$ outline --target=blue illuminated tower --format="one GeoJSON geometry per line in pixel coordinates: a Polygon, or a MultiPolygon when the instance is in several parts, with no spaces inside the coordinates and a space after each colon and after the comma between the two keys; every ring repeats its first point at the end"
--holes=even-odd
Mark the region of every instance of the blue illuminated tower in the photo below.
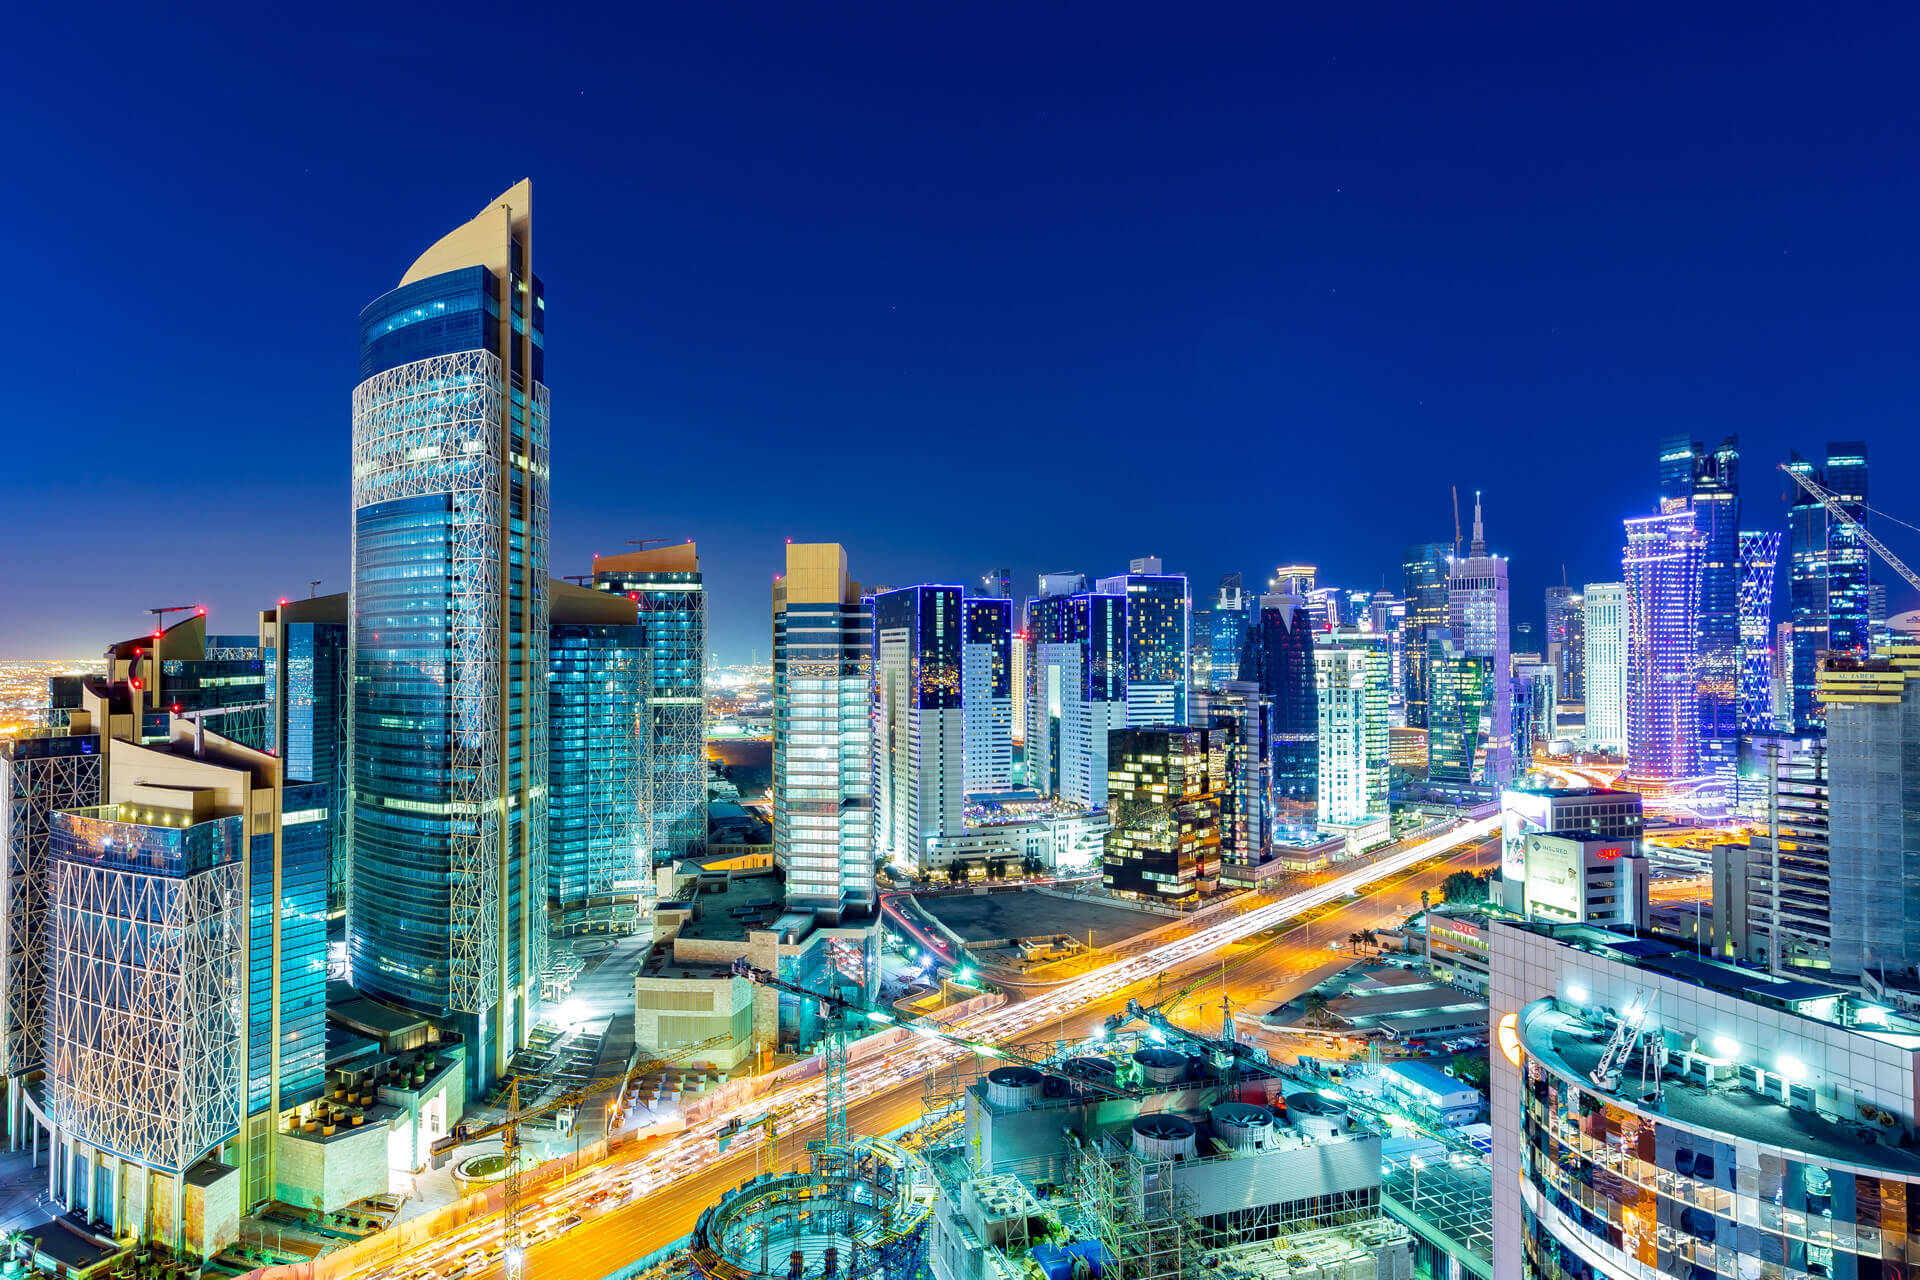
{"type": "Polygon", "coordinates": [[[1623,567],[1628,607],[1627,687],[1627,772],[1637,782],[1663,784],[1694,779],[1702,774],[1696,680],[1699,599],[1706,544],[1691,507],[1681,507],[1663,514],[1626,518],[1623,567]]]}
{"type": "Polygon", "coordinates": [[[1163,574],[1160,559],[1149,557],[1132,560],[1129,573],[1098,580],[1098,592],[1125,597],[1127,617],[1126,723],[1130,726],[1184,725],[1187,720],[1189,684],[1188,666],[1191,601],[1186,576],[1163,574]]]}
{"type": "Polygon", "coordinates": [[[907,875],[926,869],[933,839],[961,831],[965,789],[964,712],[962,701],[965,626],[960,586],[921,585],[875,594],[872,607],[873,670],[872,751],[874,853],[907,875]]]}
{"type": "Polygon", "coordinates": [[[1210,684],[1215,691],[1239,679],[1239,663],[1249,629],[1251,599],[1244,589],[1242,574],[1235,573],[1222,576],[1216,601],[1208,616],[1211,665],[1210,684]]]}
{"type": "Polygon", "coordinates": [[[1703,545],[1698,619],[1697,678],[1700,773],[1731,781],[1737,766],[1739,724],[1740,572],[1739,524],[1740,516],[1738,436],[1729,436],[1711,450],[1681,435],[1662,441],[1658,468],[1661,511],[1692,509],[1703,545]]]}
{"type": "MultiPolygon", "coordinates": [[[[1778,727],[1801,733],[1824,733],[1824,719],[1815,693],[1822,653],[1863,654],[1869,642],[1868,550],[1851,529],[1831,517],[1823,505],[1796,486],[1787,529],[1789,620],[1792,624],[1791,670],[1793,725],[1778,727]]],[[[1857,442],[1828,443],[1824,468],[1818,469],[1797,454],[1790,455],[1788,468],[1808,473],[1833,494],[1857,522],[1867,521],[1867,455],[1865,445],[1857,442]]]]}
{"type": "Polygon", "coordinates": [[[1319,784],[1319,714],[1315,681],[1313,637],[1306,599],[1296,594],[1269,594],[1261,596],[1240,667],[1241,679],[1253,682],[1268,701],[1271,728],[1270,749],[1273,816],[1276,821],[1309,822],[1316,816],[1319,784]]]}
{"type": "Polygon", "coordinates": [[[1739,702],[1739,728],[1744,732],[1772,732],[1774,728],[1772,675],[1773,657],[1773,620],[1772,609],[1777,563],[1783,535],[1778,531],[1742,531],[1739,536],[1740,582],[1739,595],[1740,675],[1739,702]]]}
{"type": "Polygon", "coordinates": [[[466,1038],[472,1083],[484,1087],[525,1040],[546,954],[547,702],[541,694],[548,669],[548,391],[544,381],[544,290],[532,267],[530,182],[522,181],[420,256],[395,288],[369,304],[360,314],[360,384],[353,390],[351,648],[353,673],[348,946],[354,985],[368,995],[444,1021],[466,1038]]]}

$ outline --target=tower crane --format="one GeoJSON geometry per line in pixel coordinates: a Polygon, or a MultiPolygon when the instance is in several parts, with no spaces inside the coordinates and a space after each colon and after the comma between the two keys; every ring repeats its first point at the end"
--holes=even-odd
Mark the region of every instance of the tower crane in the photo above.
{"type": "Polygon", "coordinates": [[[671,1066],[674,1062],[710,1049],[725,1047],[733,1042],[731,1031],[683,1047],[670,1054],[631,1067],[618,1074],[607,1075],[563,1091],[529,1107],[520,1107],[519,1078],[512,1081],[507,1117],[485,1125],[456,1125],[448,1135],[431,1143],[430,1152],[436,1157],[458,1146],[497,1135],[503,1136],[503,1153],[506,1163],[502,1209],[502,1252],[509,1280],[516,1280],[525,1274],[525,1243],[520,1221],[522,1191],[520,1127],[529,1122],[580,1105],[595,1089],[618,1084],[622,1098],[633,1077],[671,1066]]]}
{"type": "Polygon", "coordinates": [[[1810,476],[1784,463],[1778,467],[1804,490],[1822,504],[1829,514],[1853,532],[1866,546],[1916,590],[1920,590],[1920,576],[1889,550],[1860,521],[1847,511],[1839,499],[1810,476]]]}

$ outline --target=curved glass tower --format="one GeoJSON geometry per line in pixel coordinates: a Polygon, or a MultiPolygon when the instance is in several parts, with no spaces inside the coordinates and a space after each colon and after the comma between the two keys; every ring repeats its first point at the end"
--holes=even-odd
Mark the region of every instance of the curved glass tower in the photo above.
{"type": "Polygon", "coordinates": [[[524,180],[422,254],[395,289],[367,305],[360,317],[360,382],[353,392],[350,768],[348,938],[354,986],[368,995],[442,1020],[465,1035],[473,1081],[491,1081],[524,1037],[545,956],[548,399],[543,360],[544,289],[531,268],[531,184],[524,180]]]}

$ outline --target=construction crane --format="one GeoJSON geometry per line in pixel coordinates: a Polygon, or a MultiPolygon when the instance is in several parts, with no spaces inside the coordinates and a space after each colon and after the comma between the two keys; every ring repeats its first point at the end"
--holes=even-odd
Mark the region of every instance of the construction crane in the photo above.
{"type": "Polygon", "coordinates": [[[1825,507],[1829,514],[1857,535],[1863,543],[1916,590],[1920,590],[1920,577],[1867,530],[1864,524],[1847,511],[1839,499],[1810,476],[1785,463],[1778,467],[1825,507]]]}
{"type": "Polygon", "coordinates": [[[793,1111],[790,1107],[771,1110],[751,1120],[735,1120],[722,1127],[716,1135],[716,1148],[723,1153],[734,1139],[756,1128],[762,1132],[768,1173],[779,1173],[779,1123],[793,1111]]]}
{"type": "Polygon", "coordinates": [[[167,606],[150,608],[146,611],[155,616],[156,633],[166,628],[166,615],[176,612],[189,612],[197,609],[202,616],[205,612],[204,607],[192,605],[185,606],[167,606]]]}
{"type": "Polygon", "coordinates": [[[1589,1074],[1592,1081],[1603,1089],[1612,1090],[1617,1088],[1620,1069],[1625,1064],[1638,1040],[1651,1003],[1644,999],[1644,992],[1637,992],[1633,1002],[1617,1023],[1599,1061],[1589,1074]]]}
{"type": "Polygon", "coordinates": [[[1236,1073],[1239,1060],[1244,1055],[1251,1056],[1252,1052],[1239,1044],[1229,1001],[1223,1000],[1223,1032],[1218,1039],[1177,1026],[1169,1020],[1163,1006],[1142,1006],[1137,999],[1129,998],[1123,1011],[1108,1017],[1102,1025],[1109,1036],[1132,1021],[1142,1022],[1161,1039],[1176,1039],[1187,1042],[1208,1055],[1211,1062],[1230,1083],[1236,1073]]]}
{"type": "Polygon", "coordinates": [[[526,1108],[520,1106],[519,1077],[512,1079],[507,1117],[481,1126],[458,1125],[446,1136],[431,1143],[430,1152],[436,1157],[463,1144],[502,1135],[506,1172],[503,1185],[502,1224],[502,1252],[508,1277],[516,1278],[524,1274],[525,1245],[520,1221],[522,1192],[521,1127],[534,1120],[579,1106],[594,1090],[618,1084],[622,1098],[634,1077],[671,1066],[677,1061],[710,1049],[726,1047],[734,1043],[731,1031],[679,1049],[670,1054],[627,1069],[618,1074],[596,1078],[526,1108]]]}
{"type": "Polygon", "coordinates": [[[627,545],[635,546],[638,550],[643,551],[654,545],[666,545],[675,541],[671,538],[659,537],[646,538],[627,540],[627,545]]]}

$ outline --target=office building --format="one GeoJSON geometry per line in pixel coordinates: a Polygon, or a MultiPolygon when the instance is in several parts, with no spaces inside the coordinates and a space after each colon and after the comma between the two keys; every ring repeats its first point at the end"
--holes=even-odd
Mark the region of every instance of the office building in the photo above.
{"type": "Polygon", "coordinates": [[[594,559],[594,585],[600,590],[624,595],[635,604],[648,647],[652,686],[646,703],[651,754],[649,844],[655,863],[700,855],[705,850],[708,831],[705,672],[706,658],[706,594],[696,543],[689,541],[594,559]]]}
{"type": "Polygon", "coordinates": [[[1427,721],[1428,783],[1463,799],[1487,798],[1498,788],[1496,761],[1510,758],[1511,743],[1499,741],[1495,729],[1496,687],[1504,690],[1510,702],[1510,678],[1503,671],[1496,676],[1493,658],[1469,652],[1455,640],[1450,627],[1428,628],[1426,661],[1429,701],[1427,721]]]}
{"type": "Polygon", "coordinates": [[[1535,834],[1568,834],[1635,846],[1636,851],[1644,830],[1643,801],[1637,793],[1600,788],[1538,789],[1530,787],[1510,789],[1501,794],[1502,831],[1500,899],[1509,910],[1522,911],[1525,898],[1525,883],[1528,877],[1527,838],[1535,834]]]}
{"type": "Polygon", "coordinates": [[[1648,923],[1649,862],[1639,851],[1639,842],[1575,832],[1529,832],[1525,838],[1526,875],[1520,912],[1528,918],[1554,923],[1577,923],[1645,929],[1648,923]]]}
{"type": "Polygon", "coordinates": [[[1028,602],[1026,626],[1032,650],[1026,750],[1026,781],[1029,788],[1089,807],[1106,805],[1109,733],[1126,724],[1127,602],[1123,595],[1091,594],[1044,596],[1028,602]]]}
{"type": "Polygon", "coordinates": [[[1318,727],[1317,821],[1323,825],[1356,823],[1388,812],[1388,654],[1385,636],[1341,627],[1324,637],[1324,643],[1313,651],[1318,727]]]}
{"type": "Polygon", "coordinates": [[[532,268],[530,183],[522,181],[416,259],[396,288],[367,305],[360,315],[360,382],[353,392],[350,773],[349,834],[353,872],[348,911],[348,948],[354,986],[369,996],[440,1020],[464,1037],[474,1085],[496,1079],[527,1035],[546,956],[547,704],[539,692],[547,676],[548,392],[544,379],[544,289],[532,268]]]}
{"type": "MultiPolygon", "coordinates": [[[[1818,669],[1824,653],[1863,654],[1869,642],[1869,552],[1856,533],[1830,514],[1820,502],[1795,485],[1789,510],[1786,543],[1788,559],[1788,619],[1792,624],[1791,670],[1792,720],[1780,724],[1781,731],[1821,732],[1825,722],[1816,695],[1818,669]]],[[[1824,466],[1817,469],[1796,453],[1789,456],[1788,469],[1807,474],[1833,494],[1855,522],[1867,524],[1868,469],[1866,445],[1858,442],[1828,443],[1824,466]]]]}
{"type": "Polygon", "coordinates": [[[1427,636],[1430,629],[1449,626],[1448,563],[1451,548],[1446,543],[1419,544],[1409,548],[1404,562],[1405,600],[1402,626],[1406,673],[1404,688],[1405,717],[1407,728],[1427,729],[1427,636]]]}
{"type": "Polygon", "coordinates": [[[182,620],[145,635],[110,645],[105,653],[107,681],[140,691],[139,708],[134,720],[114,735],[138,742],[166,742],[172,714],[206,715],[230,739],[259,750],[270,745],[265,668],[255,638],[209,636],[204,608],[195,610],[182,620]]]}
{"type": "Polygon", "coordinates": [[[1512,755],[1516,777],[1524,775],[1532,766],[1536,749],[1543,749],[1556,735],[1556,706],[1554,692],[1561,675],[1552,666],[1529,654],[1515,654],[1512,660],[1512,755]]]}
{"type": "Polygon", "coordinates": [[[1242,679],[1240,663],[1250,625],[1252,598],[1243,588],[1241,574],[1223,575],[1214,605],[1209,615],[1211,671],[1210,687],[1218,689],[1227,683],[1242,679]]]}
{"type": "MultiPolygon", "coordinates": [[[[287,780],[323,785],[328,793],[325,816],[319,822],[328,843],[328,921],[344,928],[350,879],[345,810],[349,795],[347,781],[350,744],[347,735],[348,707],[352,694],[346,593],[286,602],[259,614],[259,646],[264,668],[270,750],[282,759],[287,780]]],[[[224,718],[213,722],[219,730],[227,728],[224,718]]]]}
{"type": "Polygon", "coordinates": [[[1317,815],[1319,717],[1315,687],[1314,638],[1304,598],[1296,594],[1266,594],[1259,599],[1242,664],[1243,677],[1253,682],[1268,701],[1271,719],[1270,752],[1273,822],[1311,823],[1317,815]]]}
{"type": "Polygon", "coordinates": [[[1584,665],[1586,690],[1585,745],[1588,749],[1624,754],[1627,742],[1627,669],[1630,623],[1626,583],[1588,583],[1583,593],[1584,665]]]}
{"type": "Polygon", "coordinates": [[[1492,1060],[1493,1264],[1498,1277],[1885,1276],[1907,1232],[1906,1206],[1920,1201],[1920,1165],[1909,1152],[1920,1085],[1920,1025],[1896,1010],[1816,982],[1775,976],[1697,956],[1692,946],[1587,926],[1490,922],[1490,1016],[1501,1051],[1492,1060]]]}
{"type": "Polygon", "coordinates": [[[1101,579],[1096,586],[1100,594],[1124,596],[1126,603],[1127,664],[1125,701],[1128,726],[1186,725],[1188,717],[1190,622],[1191,601],[1186,576],[1162,574],[1158,558],[1134,560],[1129,574],[1101,579]]]}
{"type": "Polygon", "coordinates": [[[1037,592],[1038,597],[1067,596],[1088,593],[1088,583],[1085,574],[1067,571],[1055,571],[1038,575],[1037,592]]]}
{"type": "Polygon", "coordinates": [[[1623,563],[1628,609],[1626,705],[1628,775],[1644,788],[1656,790],[1699,777],[1702,773],[1698,726],[1699,700],[1696,688],[1697,618],[1704,546],[1693,509],[1682,508],[1665,514],[1627,518],[1623,563]]]}
{"type": "Polygon", "coordinates": [[[1828,837],[1834,971],[1846,975],[1892,974],[1920,967],[1920,646],[1910,641],[1885,649],[1871,659],[1833,657],[1820,674],[1818,696],[1826,716],[1829,778],[1828,837]]]}
{"type": "Polygon", "coordinates": [[[962,689],[965,623],[961,587],[925,585],[878,593],[872,599],[873,673],[872,748],[874,858],[910,876],[926,867],[933,840],[961,831],[966,781],[962,689]]]}
{"type": "Polygon", "coordinates": [[[1030,680],[1031,676],[1030,637],[1023,625],[1012,632],[1010,643],[1012,681],[1011,696],[1011,734],[1013,744],[1024,748],[1027,738],[1027,716],[1031,695],[1030,680]]]}
{"type": "Polygon", "coordinates": [[[1779,531],[1742,531],[1739,536],[1739,578],[1738,607],[1739,655],[1738,727],[1744,733],[1769,733],[1774,730],[1773,657],[1774,630],[1772,612],[1778,556],[1783,536],[1779,531]]]}
{"type": "Polygon", "coordinates": [[[1739,674],[1741,561],[1738,530],[1740,525],[1739,454],[1737,437],[1728,437],[1710,450],[1682,435],[1661,442],[1658,467],[1660,511],[1691,510],[1702,547],[1697,616],[1696,666],[1698,766],[1700,773],[1731,784],[1736,770],[1739,732],[1739,674]]]}
{"type": "Polygon", "coordinates": [[[1771,735],[1755,743],[1747,769],[1757,774],[1763,798],[1755,830],[1743,845],[1717,844],[1711,849],[1712,934],[1714,951],[1735,960],[1824,979],[1834,974],[1833,881],[1829,852],[1829,777],[1825,737],[1771,735]]]}
{"type": "Polygon", "coordinates": [[[834,921],[843,913],[867,913],[877,901],[874,858],[872,729],[869,704],[873,645],[872,604],[848,576],[847,556],[840,544],[789,544],[786,550],[786,572],[776,579],[773,590],[774,759],[772,788],[774,857],[786,876],[785,890],[789,906],[811,909],[834,921]]]}
{"type": "Polygon", "coordinates": [[[1585,698],[1584,675],[1584,599],[1580,592],[1566,585],[1549,586],[1545,593],[1545,659],[1554,674],[1552,701],[1581,701],[1585,698]]]}
{"type": "Polygon", "coordinates": [[[1256,868],[1269,859],[1272,834],[1271,757],[1272,718],[1270,700],[1254,681],[1229,681],[1206,700],[1211,743],[1225,753],[1218,789],[1220,794],[1220,853],[1226,874],[1233,868],[1256,868]]]}
{"type": "Polygon", "coordinates": [[[1011,570],[1003,567],[989,572],[982,579],[982,595],[989,598],[1011,600],[1011,570]]]}
{"type": "Polygon", "coordinates": [[[167,743],[107,742],[103,803],[54,813],[51,822],[46,1046],[52,1197],[123,1235],[211,1253],[230,1240],[242,1207],[297,1194],[276,1174],[276,1139],[286,1114],[320,1096],[325,1076],[325,903],[328,848],[318,817],[328,791],[324,784],[285,784],[279,761],[176,717],[167,743]]]}
{"type": "Polygon", "coordinates": [[[1213,747],[1208,729],[1162,726],[1114,730],[1110,738],[1108,791],[1112,825],[1106,837],[1101,883],[1112,893],[1190,905],[1216,885],[1220,874],[1220,781],[1213,772],[1213,747]]]}
{"type": "Polygon", "coordinates": [[[1491,701],[1491,739],[1486,745],[1485,781],[1499,787],[1513,777],[1511,708],[1509,596],[1506,558],[1487,554],[1480,495],[1476,491],[1471,543],[1467,557],[1449,559],[1447,584],[1449,620],[1453,641],[1469,655],[1489,659],[1493,677],[1491,701]]]}
{"type": "Polygon", "coordinates": [[[56,812],[97,806],[102,800],[102,741],[83,712],[76,725],[0,739],[0,847],[6,856],[0,870],[0,1014],[0,1067],[7,1081],[6,1131],[17,1149],[25,1127],[25,1092],[29,1075],[45,1070],[46,999],[49,949],[50,832],[56,812]]]}
{"type": "Polygon", "coordinates": [[[654,686],[647,629],[638,623],[635,603],[623,597],[559,582],[551,584],[548,697],[549,765],[548,903],[551,923],[560,934],[630,933],[647,918],[655,884],[649,822],[649,786],[653,779],[648,698],[654,686]]]}
{"type": "Polygon", "coordinates": [[[1013,601],[1003,596],[967,598],[963,603],[964,645],[962,664],[962,702],[964,713],[965,790],[969,793],[1000,793],[1012,789],[1012,752],[1015,692],[1013,601]]]}

